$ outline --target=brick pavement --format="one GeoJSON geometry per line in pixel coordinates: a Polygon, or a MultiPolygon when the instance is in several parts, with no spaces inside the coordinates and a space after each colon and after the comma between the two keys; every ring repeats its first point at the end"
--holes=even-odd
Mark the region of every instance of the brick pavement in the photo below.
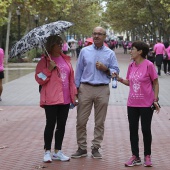
{"type": "MultiPolygon", "coordinates": [[[[46,164],[42,162],[43,152],[43,134],[45,123],[44,110],[38,106],[39,101],[38,86],[34,79],[34,72],[8,83],[4,84],[4,89],[2,97],[3,101],[0,104],[1,111],[0,112],[0,170],[34,170],[39,168],[39,166],[46,166],[45,170],[91,170],[95,169],[102,170],[118,170],[131,169],[140,170],[147,169],[141,166],[130,168],[124,167],[124,162],[128,159],[131,154],[130,149],[128,125],[126,110],[126,102],[129,88],[119,83],[117,89],[111,89],[111,93],[107,117],[105,125],[105,135],[102,144],[101,152],[103,156],[103,159],[97,160],[91,158],[90,147],[93,134],[94,121],[93,110],[87,125],[88,145],[88,157],[77,159],[72,159],[68,162],[64,162],[54,161],[50,164],[46,164]]],[[[170,76],[163,75],[159,78],[160,86],[160,103],[162,107],[160,114],[154,114],[152,124],[153,143],[152,146],[152,155],[153,167],[148,169],[159,170],[169,170],[170,144],[170,135],[169,131],[170,127],[170,103],[169,105],[170,95],[166,94],[170,91],[170,76]]],[[[70,156],[77,149],[76,140],[76,109],[70,110],[70,111],[67,123],[65,137],[63,143],[63,152],[70,156]]],[[[125,77],[128,61],[129,63],[129,56],[122,54],[121,48],[116,51],[121,71],[121,75],[125,77]]],[[[140,139],[140,155],[143,160],[143,148],[141,131],[139,131],[140,139]]],[[[74,68],[75,66],[76,60],[72,59],[74,68]]]]}

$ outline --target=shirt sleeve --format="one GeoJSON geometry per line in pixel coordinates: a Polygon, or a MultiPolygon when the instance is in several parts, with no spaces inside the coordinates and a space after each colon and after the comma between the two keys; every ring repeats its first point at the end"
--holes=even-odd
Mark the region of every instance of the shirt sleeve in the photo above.
{"type": "Polygon", "coordinates": [[[116,72],[115,73],[119,74],[120,70],[119,69],[117,60],[116,55],[113,51],[113,54],[112,54],[109,66],[110,73],[116,72]]]}
{"type": "Polygon", "coordinates": [[[158,78],[158,76],[157,72],[153,63],[149,63],[151,64],[148,64],[148,70],[151,80],[153,81],[158,78]]]}
{"type": "Polygon", "coordinates": [[[84,50],[81,50],[77,61],[75,75],[75,83],[77,88],[80,86],[81,78],[83,71],[84,66],[83,61],[83,52],[82,51],[84,50]]]}

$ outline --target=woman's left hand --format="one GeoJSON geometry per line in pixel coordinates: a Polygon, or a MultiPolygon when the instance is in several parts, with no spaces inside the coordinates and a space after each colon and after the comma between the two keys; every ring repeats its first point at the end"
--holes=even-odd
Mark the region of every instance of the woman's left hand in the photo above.
{"type": "Polygon", "coordinates": [[[160,108],[157,102],[154,102],[154,104],[156,108],[155,112],[158,113],[160,112],[160,108]]]}

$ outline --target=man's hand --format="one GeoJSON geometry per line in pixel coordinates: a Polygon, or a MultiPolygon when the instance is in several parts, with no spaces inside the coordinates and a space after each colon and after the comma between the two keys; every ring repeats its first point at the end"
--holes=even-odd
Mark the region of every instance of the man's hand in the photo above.
{"type": "Polygon", "coordinates": [[[96,63],[96,68],[99,70],[106,72],[108,69],[105,65],[98,61],[96,63]]]}

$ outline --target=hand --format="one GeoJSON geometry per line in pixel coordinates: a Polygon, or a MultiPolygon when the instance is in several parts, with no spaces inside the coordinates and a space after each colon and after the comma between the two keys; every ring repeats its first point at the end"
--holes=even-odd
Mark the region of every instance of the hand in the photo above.
{"type": "Polygon", "coordinates": [[[79,103],[78,104],[78,99],[76,95],[75,98],[75,105],[76,107],[79,103]]]}
{"type": "Polygon", "coordinates": [[[56,67],[56,63],[55,62],[51,60],[49,64],[48,70],[49,69],[51,71],[56,67]]]}
{"type": "Polygon", "coordinates": [[[119,78],[119,75],[117,73],[113,72],[111,76],[113,77],[111,78],[117,77],[115,78],[119,78]]]}
{"type": "Polygon", "coordinates": [[[99,70],[104,71],[104,72],[108,70],[108,69],[105,65],[98,61],[96,63],[96,68],[99,70]]]}
{"type": "Polygon", "coordinates": [[[154,105],[156,108],[155,112],[158,113],[160,112],[160,108],[157,102],[154,102],[154,105]]]}

